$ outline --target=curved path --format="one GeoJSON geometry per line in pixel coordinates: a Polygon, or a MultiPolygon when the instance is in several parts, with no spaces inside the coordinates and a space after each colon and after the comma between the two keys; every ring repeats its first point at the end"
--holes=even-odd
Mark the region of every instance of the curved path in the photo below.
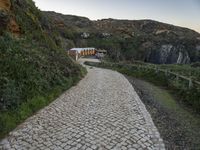
{"type": "Polygon", "coordinates": [[[55,150],[69,149],[74,150],[93,150],[97,149],[102,150],[108,150],[113,149],[117,150],[136,149],[150,149],[154,150],[159,149],[164,149],[164,145],[156,128],[153,123],[151,118],[145,107],[136,93],[134,89],[124,76],[119,73],[110,70],[94,68],[90,68],[87,75],[77,86],[73,87],[62,95],[52,103],[32,117],[28,119],[16,129],[10,133],[8,137],[1,141],[0,149],[12,149],[21,150],[25,149],[46,150],[50,149],[55,150]]]}

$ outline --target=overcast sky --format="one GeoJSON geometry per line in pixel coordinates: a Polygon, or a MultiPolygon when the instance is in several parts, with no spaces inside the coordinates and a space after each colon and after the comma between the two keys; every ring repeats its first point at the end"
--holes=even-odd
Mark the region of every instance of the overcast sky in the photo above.
{"type": "Polygon", "coordinates": [[[35,0],[36,6],[42,10],[54,11],[65,14],[69,14],[87,17],[94,20],[105,18],[125,19],[129,19],[133,20],[137,19],[151,19],[163,22],[181,26],[190,28],[195,30],[200,33],[200,0],[35,0]]]}

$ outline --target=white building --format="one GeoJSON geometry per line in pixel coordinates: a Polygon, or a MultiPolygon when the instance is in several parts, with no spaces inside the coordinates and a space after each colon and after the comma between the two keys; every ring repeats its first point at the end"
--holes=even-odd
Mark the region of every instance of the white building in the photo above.
{"type": "Polygon", "coordinates": [[[73,48],[68,51],[68,53],[73,59],[78,60],[79,57],[84,56],[91,56],[96,54],[96,48],[90,47],[86,48],[73,48]]]}

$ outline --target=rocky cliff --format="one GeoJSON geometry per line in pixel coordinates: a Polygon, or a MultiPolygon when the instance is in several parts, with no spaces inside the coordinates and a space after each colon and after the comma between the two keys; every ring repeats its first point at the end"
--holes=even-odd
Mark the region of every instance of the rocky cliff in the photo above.
{"type": "Polygon", "coordinates": [[[62,34],[62,39],[64,36],[65,45],[67,45],[66,49],[70,48],[70,46],[91,46],[108,49],[111,57],[115,59],[136,60],[140,60],[148,62],[163,64],[178,63],[183,64],[198,61],[200,61],[200,34],[192,30],[151,20],[127,20],[105,19],[94,21],[89,20],[88,18],[68,15],[64,15],[53,12],[42,12],[52,20],[56,27],[62,34]]]}

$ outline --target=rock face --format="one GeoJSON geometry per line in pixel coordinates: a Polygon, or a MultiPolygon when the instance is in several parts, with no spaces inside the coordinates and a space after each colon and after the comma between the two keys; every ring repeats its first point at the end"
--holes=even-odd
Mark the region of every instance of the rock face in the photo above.
{"type": "Polygon", "coordinates": [[[160,60],[159,59],[160,63],[164,63],[167,62],[169,56],[172,50],[173,46],[169,44],[170,45],[162,45],[160,51],[160,58],[159,56],[160,60]]]}
{"type": "Polygon", "coordinates": [[[53,12],[43,12],[43,14],[49,17],[53,21],[55,25],[69,42],[73,45],[78,47],[85,46],[92,46],[101,48],[108,49],[108,54],[114,59],[119,58],[117,59],[133,60],[131,59],[155,63],[164,64],[178,63],[183,64],[193,62],[200,61],[200,54],[198,45],[200,45],[200,34],[192,30],[163,23],[151,20],[127,20],[105,19],[94,21],[89,20],[88,18],[68,15],[64,15],[53,12]],[[83,33],[88,33],[86,34],[90,36],[83,36],[83,33]],[[60,22],[63,22],[61,27],[60,22]]]}
{"type": "Polygon", "coordinates": [[[199,52],[200,50],[200,45],[197,45],[196,48],[199,52]]]}
{"type": "Polygon", "coordinates": [[[10,11],[11,4],[10,0],[1,0],[0,3],[0,10],[9,11],[10,11]]]}
{"type": "Polygon", "coordinates": [[[184,47],[181,46],[177,47],[174,46],[170,44],[166,45],[161,45],[160,49],[156,50],[158,51],[154,51],[150,52],[150,54],[146,59],[146,61],[159,64],[168,64],[172,63],[181,64],[187,64],[191,62],[189,55],[187,51],[184,51],[184,47]]]}
{"type": "Polygon", "coordinates": [[[11,5],[11,1],[9,0],[1,0],[0,3],[0,20],[2,24],[0,26],[1,29],[3,30],[7,29],[8,30],[15,35],[18,36],[20,35],[20,28],[16,21],[15,17],[16,16],[12,15],[11,5]]]}
{"type": "Polygon", "coordinates": [[[14,35],[19,36],[20,34],[20,28],[15,19],[13,18],[11,18],[9,23],[8,26],[9,29],[14,35]]]}

